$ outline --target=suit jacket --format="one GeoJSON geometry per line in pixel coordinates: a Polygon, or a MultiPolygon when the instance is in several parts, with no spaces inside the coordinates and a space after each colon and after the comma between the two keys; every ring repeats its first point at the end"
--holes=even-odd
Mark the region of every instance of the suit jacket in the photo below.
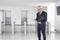
{"type": "Polygon", "coordinates": [[[44,11],[43,10],[41,14],[40,15],[38,11],[37,15],[36,20],[38,22],[45,23],[47,20],[47,13],[44,11]]]}

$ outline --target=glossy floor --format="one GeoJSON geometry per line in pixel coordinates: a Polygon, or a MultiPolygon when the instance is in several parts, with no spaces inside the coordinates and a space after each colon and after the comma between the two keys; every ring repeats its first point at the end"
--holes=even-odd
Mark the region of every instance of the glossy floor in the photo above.
{"type": "MultiPolygon", "coordinates": [[[[1,35],[0,36],[0,40],[38,40],[37,35],[36,33],[27,33],[27,37],[26,35],[23,34],[25,33],[15,33],[15,35],[14,35],[10,33],[6,33],[1,35]]],[[[50,33],[52,34],[47,34],[47,40],[60,40],[60,33],[50,33]]],[[[43,36],[41,36],[41,39],[43,40],[43,37],[42,39],[43,36]]]]}

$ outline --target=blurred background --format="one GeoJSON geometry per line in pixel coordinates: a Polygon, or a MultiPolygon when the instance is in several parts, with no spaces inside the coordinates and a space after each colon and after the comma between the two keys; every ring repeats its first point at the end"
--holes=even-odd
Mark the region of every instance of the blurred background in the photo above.
{"type": "Polygon", "coordinates": [[[59,39],[60,35],[60,0],[0,0],[0,39],[3,40],[38,40],[37,35],[37,27],[35,19],[36,19],[37,10],[37,6],[39,6],[39,5],[43,7],[43,10],[47,12],[47,16],[46,29],[47,40],[59,40],[60,38],[59,39]]]}

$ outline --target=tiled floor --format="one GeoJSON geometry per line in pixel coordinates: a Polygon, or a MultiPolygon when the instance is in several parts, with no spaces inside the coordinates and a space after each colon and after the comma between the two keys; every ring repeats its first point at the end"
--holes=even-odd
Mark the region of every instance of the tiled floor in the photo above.
{"type": "MultiPolygon", "coordinates": [[[[27,36],[26,36],[22,33],[15,33],[15,35],[9,34],[8,33],[6,34],[0,35],[0,40],[38,40],[37,35],[36,33],[27,33],[27,36]]],[[[47,40],[60,40],[60,33],[50,33],[52,34],[47,34],[47,40]]],[[[42,40],[43,35],[41,38],[42,40]]]]}

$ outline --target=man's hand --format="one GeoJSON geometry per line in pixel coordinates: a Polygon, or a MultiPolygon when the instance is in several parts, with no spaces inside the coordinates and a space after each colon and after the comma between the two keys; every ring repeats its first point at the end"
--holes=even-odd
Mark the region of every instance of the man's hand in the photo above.
{"type": "Polygon", "coordinates": [[[38,24],[41,24],[41,22],[38,22],[38,24]]]}

